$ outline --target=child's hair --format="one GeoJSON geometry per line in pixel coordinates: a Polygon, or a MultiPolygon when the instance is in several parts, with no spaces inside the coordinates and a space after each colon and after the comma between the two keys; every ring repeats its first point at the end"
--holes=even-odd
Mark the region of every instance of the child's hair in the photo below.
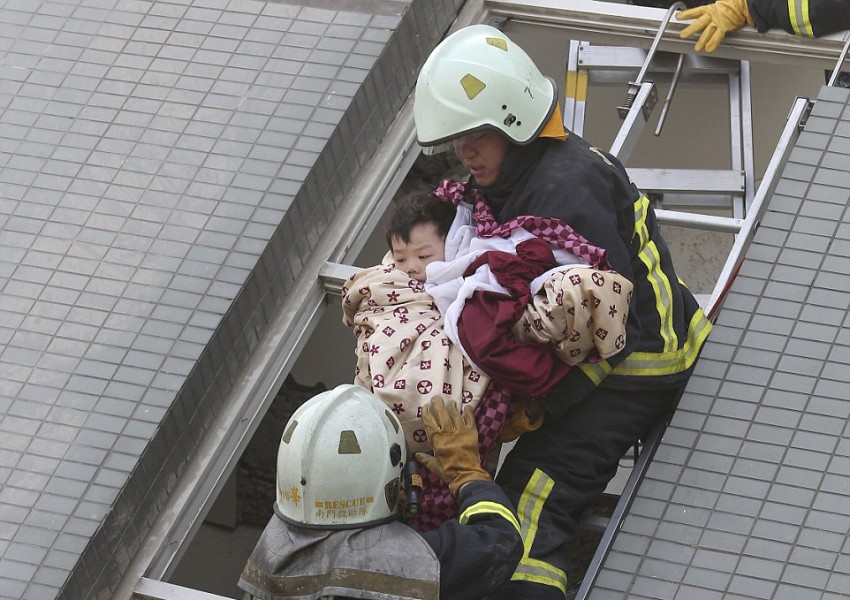
{"type": "Polygon", "coordinates": [[[456,208],[452,202],[438,198],[431,190],[418,190],[407,194],[399,200],[391,217],[386,234],[387,245],[392,249],[392,239],[397,238],[406,243],[410,241],[411,230],[417,225],[427,223],[433,223],[436,227],[439,236],[444,239],[448,233],[456,213],[456,208]]]}

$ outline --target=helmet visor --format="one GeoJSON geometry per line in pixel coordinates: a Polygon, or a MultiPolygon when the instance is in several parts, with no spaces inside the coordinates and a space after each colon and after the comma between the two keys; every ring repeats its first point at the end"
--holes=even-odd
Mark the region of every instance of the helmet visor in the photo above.
{"type": "Polygon", "coordinates": [[[442,153],[447,152],[453,149],[452,142],[444,142],[435,145],[423,146],[420,144],[422,151],[426,156],[430,156],[437,155],[442,153]]]}
{"type": "Polygon", "coordinates": [[[490,132],[495,130],[489,128],[484,130],[480,130],[455,137],[447,141],[431,146],[423,146],[423,153],[427,155],[433,155],[452,150],[456,153],[467,146],[476,144],[490,132]]]}

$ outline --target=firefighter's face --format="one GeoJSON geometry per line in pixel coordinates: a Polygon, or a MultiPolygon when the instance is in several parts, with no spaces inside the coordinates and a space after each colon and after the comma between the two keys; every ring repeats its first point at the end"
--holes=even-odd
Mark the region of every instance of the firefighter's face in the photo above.
{"type": "Polygon", "coordinates": [[[491,186],[496,182],[501,164],[509,148],[510,142],[505,136],[496,131],[484,131],[463,136],[454,140],[453,145],[456,154],[466,168],[475,179],[477,183],[483,187],[491,186]]]}

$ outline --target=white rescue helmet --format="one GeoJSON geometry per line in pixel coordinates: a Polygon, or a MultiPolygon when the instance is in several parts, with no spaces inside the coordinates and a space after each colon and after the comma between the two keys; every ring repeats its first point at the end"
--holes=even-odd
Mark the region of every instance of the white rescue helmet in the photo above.
{"type": "Polygon", "coordinates": [[[286,521],[300,526],[322,528],[354,528],[392,520],[396,517],[406,453],[404,433],[396,416],[375,396],[360,386],[341,385],[313,397],[296,410],[284,429],[277,456],[277,487],[276,514],[286,521]]]}
{"type": "Polygon", "coordinates": [[[553,112],[557,101],[557,87],[553,80],[544,76],[524,50],[512,42],[504,33],[489,25],[479,24],[463,28],[447,37],[432,51],[420,71],[415,88],[414,103],[414,118],[418,142],[422,147],[435,147],[430,153],[446,150],[451,139],[483,130],[498,130],[519,145],[532,142],[545,126],[553,112]]]}

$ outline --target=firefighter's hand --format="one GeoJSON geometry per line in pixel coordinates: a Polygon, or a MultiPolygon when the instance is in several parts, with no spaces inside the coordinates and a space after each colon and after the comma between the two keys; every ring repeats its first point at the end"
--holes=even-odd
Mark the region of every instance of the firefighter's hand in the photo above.
{"type": "Polygon", "coordinates": [[[537,430],[542,424],[544,417],[544,410],[542,405],[539,400],[528,398],[521,398],[517,401],[517,405],[510,419],[504,426],[499,438],[499,442],[506,443],[514,440],[524,433],[537,430]]]}
{"type": "Polygon", "coordinates": [[[452,493],[456,496],[463,484],[477,480],[490,480],[489,474],[482,468],[479,457],[477,428],[471,410],[465,410],[462,414],[455,403],[446,404],[441,396],[435,396],[423,410],[423,421],[428,436],[434,448],[434,457],[421,452],[416,454],[417,460],[430,471],[447,483],[452,493]]]}
{"type": "Polygon", "coordinates": [[[680,39],[686,39],[697,33],[702,32],[694,47],[697,52],[704,50],[709,53],[714,51],[724,39],[727,33],[737,30],[746,24],[754,27],[754,22],[750,16],[746,0],[718,0],[712,4],[700,6],[677,12],[675,17],[679,20],[695,19],[696,20],[680,32],[680,39]]]}

